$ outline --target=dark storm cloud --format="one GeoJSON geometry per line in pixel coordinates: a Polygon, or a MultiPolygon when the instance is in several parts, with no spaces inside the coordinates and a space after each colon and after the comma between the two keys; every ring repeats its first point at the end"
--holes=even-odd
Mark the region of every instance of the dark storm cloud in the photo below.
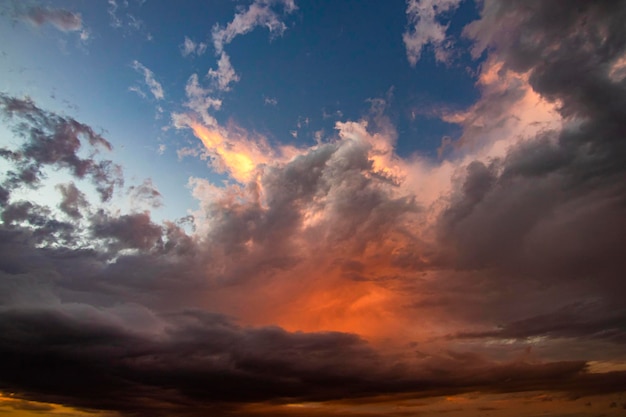
{"type": "Polygon", "coordinates": [[[113,410],[141,415],[165,415],[169,413],[199,415],[221,406],[223,414],[237,413],[236,404],[264,401],[283,402],[355,398],[376,394],[409,392],[454,393],[494,386],[496,391],[544,389],[550,385],[574,392],[594,389],[594,385],[618,382],[616,386],[604,387],[603,392],[623,389],[625,382],[614,375],[605,378],[583,374],[584,362],[541,364],[514,363],[495,365],[473,354],[448,353],[419,366],[385,360],[357,336],[340,333],[290,333],[275,327],[247,328],[234,324],[222,316],[193,311],[158,318],[166,324],[162,332],[154,334],[142,333],[126,328],[112,310],[108,312],[84,305],[69,305],[63,308],[3,308],[0,312],[0,362],[3,372],[0,378],[0,387],[9,389],[24,398],[103,410],[113,410]]]}
{"type": "Polygon", "coordinates": [[[540,336],[580,339],[588,338],[595,339],[605,339],[618,344],[626,344],[626,311],[607,311],[603,306],[574,304],[567,306],[556,311],[509,323],[497,329],[481,332],[460,333],[454,337],[473,339],[487,338],[498,339],[525,339],[540,336]]]}
{"type": "Polygon", "coordinates": [[[544,98],[557,104],[564,121],[563,129],[545,131],[510,148],[505,157],[485,162],[474,161],[467,166],[439,222],[439,233],[448,264],[472,274],[483,271],[480,290],[467,288],[468,292],[475,292],[485,312],[484,322],[499,320],[502,329],[483,334],[501,338],[537,335],[576,337],[598,337],[604,329],[617,344],[623,341],[622,294],[626,292],[623,278],[626,267],[622,249],[626,244],[626,81],[615,76],[614,66],[626,55],[626,3],[621,1],[506,1],[485,1],[481,19],[469,25],[464,32],[476,42],[476,54],[485,50],[503,63],[504,69],[526,74],[533,89],[544,98]],[[559,310],[574,302],[584,304],[599,303],[602,308],[589,310],[588,317],[575,319],[559,310]],[[614,315],[600,312],[615,309],[614,315]],[[550,294],[551,302],[541,293],[550,294]]]}

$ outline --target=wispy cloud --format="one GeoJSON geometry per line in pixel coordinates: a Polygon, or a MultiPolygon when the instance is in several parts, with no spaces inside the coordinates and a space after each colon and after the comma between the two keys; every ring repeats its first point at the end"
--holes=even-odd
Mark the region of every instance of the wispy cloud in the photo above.
{"type": "MultiPolygon", "coordinates": [[[[132,64],[133,69],[134,69],[138,72],[144,76],[144,81],[148,88],[151,93],[155,99],[160,100],[164,99],[164,91],[161,84],[156,80],[153,72],[138,61],[136,59],[132,64]]],[[[137,91],[134,89],[130,91],[137,91]]]]}
{"type": "Polygon", "coordinates": [[[194,54],[199,56],[204,54],[207,48],[207,44],[203,42],[196,43],[188,37],[185,37],[183,44],[180,45],[181,53],[184,57],[194,54]]]}
{"type": "Polygon", "coordinates": [[[276,98],[272,97],[264,97],[264,103],[265,105],[274,106],[278,105],[278,101],[276,98]]]}
{"type": "Polygon", "coordinates": [[[449,57],[450,42],[446,36],[447,26],[440,23],[437,19],[443,14],[458,7],[462,0],[407,0],[407,7],[406,12],[410,27],[403,35],[403,39],[406,49],[408,59],[411,66],[415,66],[420,59],[423,48],[429,45],[434,49],[436,60],[442,62],[446,62],[449,57]]]}
{"type": "Polygon", "coordinates": [[[210,112],[212,110],[220,110],[222,103],[221,99],[215,97],[212,90],[201,85],[197,74],[192,74],[189,78],[185,87],[185,91],[187,99],[185,106],[193,112],[192,116],[185,114],[175,112],[172,116],[174,120],[174,125],[179,128],[187,125],[189,120],[193,119],[196,115],[200,117],[205,126],[212,127],[217,126],[217,122],[210,112]]]}
{"type": "MultiPolygon", "coordinates": [[[[108,7],[107,11],[109,15],[111,27],[125,31],[127,33],[137,32],[143,34],[148,40],[152,40],[152,35],[148,32],[144,21],[136,17],[136,14],[130,13],[131,3],[127,0],[120,1],[118,0],[108,0],[108,7]]],[[[140,0],[139,2],[135,2],[138,9],[144,4],[140,0]]]]}
{"type": "Polygon", "coordinates": [[[266,27],[272,36],[279,36],[285,31],[287,27],[273,7],[282,6],[284,13],[289,14],[298,9],[293,0],[255,0],[246,10],[236,14],[231,22],[224,27],[217,25],[212,29],[212,37],[213,43],[216,53],[220,57],[218,63],[218,69],[209,71],[208,75],[216,80],[218,88],[223,91],[228,91],[230,84],[239,80],[239,77],[230,63],[230,59],[224,50],[225,46],[238,36],[243,35],[253,30],[258,27],[266,27]]]}
{"type": "Polygon", "coordinates": [[[286,26],[277,13],[271,7],[281,5],[286,14],[294,12],[297,8],[293,0],[256,0],[244,11],[236,14],[231,22],[224,27],[217,25],[213,28],[212,35],[213,42],[215,49],[218,54],[222,53],[225,45],[229,44],[235,37],[245,34],[260,26],[268,29],[272,35],[276,36],[281,34],[286,30],[286,26]]]}
{"type": "Polygon", "coordinates": [[[235,72],[230,62],[229,56],[224,52],[222,52],[218,61],[218,66],[217,70],[211,69],[209,70],[207,75],[215,81],[219,90],[224,91],[230,91],[230,84],[239,81],[239,76],[235,72]]]}

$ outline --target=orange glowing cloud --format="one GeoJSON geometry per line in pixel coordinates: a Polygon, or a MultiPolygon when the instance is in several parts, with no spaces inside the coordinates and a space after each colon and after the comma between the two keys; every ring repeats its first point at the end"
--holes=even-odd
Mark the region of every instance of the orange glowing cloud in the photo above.
{"type": "Polygon", "coordinates": [[[258,165],[268,162],[269,158],[268,152],[269,148],[266,144],[257,142],[245,141],[236,141],[230,140],[226,134],[216,129],[210,129],[197,122],[190,122],[190,126],[195,136],[200,139],[207,150],[215,159],[217,167],[220,171],[228,172],[236,181],[244,183],[250,181],[254,176],[254,172],[258,165]]]}
{"type": "Polygon", "coordinates": [[[239,183],[219,187],[200,179],[191,179],[190,184],[203,209],[195,213],[197,230],[215,238],[211,231],[230,230],[243,236],[234,251],[216,250],[212,267],[221,271],[219,280],[236,280],[236,285],[218,286],[206,300],[206,305],[255,325],[277,324],[289,330],[316,331],[332,330],[357,333],[371,340],[393,338],[401,342],[427,340],[452,332],[459,323],[443,319],[444,314],[435,304],[414,307],[422,302],[421,289],[430,286],[440,273],[432,270],[437,243],[436,224],[467,165],[475,160],[486,161],[505,156],[509,147],[534,137],[542,130],[558,129],[562,122],[555,103],[547,103],[528,85],[528,76],[502,70],[502,64],[494,61],[485,65],[477,84],[484,90],[484,98],[466,111],[444,116],[446,120],[463,125],[467,136],[460,141],[458,154],[454,158],[437,161],[416,155],[403,159],[395,153],[396,132],[380,115],[368,120],[340,122],[336,124],[337,136],[329,142],[306,148],[271,147],[265,139],[236,128],[209,127],[194,121],[185,122],[213,158],[214,165],[239,183]],[[221,224],[225,218],[213,218],[211,213],[229,212],[233,219],[245,218],[245,228],[221,224]],[[258,240],[255,230],[285,230],[270,240],[258,240]],[[495,108],[487,102],[494,97],[506,97],[495,108]],[[271,226],[264,224],[274,218],[271,226]]]}

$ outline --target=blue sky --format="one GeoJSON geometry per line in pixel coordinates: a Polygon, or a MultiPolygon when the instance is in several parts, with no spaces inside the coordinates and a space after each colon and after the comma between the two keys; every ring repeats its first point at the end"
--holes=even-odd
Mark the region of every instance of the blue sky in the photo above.
{"type": "MultiPolygon", "coordinates": [[[[185,188],[189,175],[217,180],[203,161],[177,157],[177,149],[196,145],[197,140],[188,131],[172,129],[171,114],[184,109],[186,84],[192,74],[197,74],[201,84],[211,90],[208,71],[217,67],[218,58],[211,39],[213,27],[227,25],[235,14],[246,10],[247,5],[222,1],[201,3],[189,2],[172,7],[161,2],[60,2],[38,6],[71,10],[81,17],[81,29],[64,31],[50,23],[39,24],[19,16],[37,3],[9,3],[4,6],[3,38],[16,40],[3,46],[2,71],[9,76],[3,78],[1,90],[18,95],[27,95],[57,111],[74,115],[105,131],[129,175],[139,181],[149,176],[167,198],[163,214],[171,218],[181,217],[193,202],[185,188]],[[146,84],[144,74],[132,66],[135,60],[150,71],[163,90],[164,98],[156,99],[146,84]],[[195,46],[204,44],[202,52],[183,53],[185,38],[195,46]]],[[[404,2],[346,2],[337,3],[303,3],[289,13],[279,4],[271,6],[284,26],[272,32],[262,25],[253,25],[247,33],[238,36],[225,48],[239,80],[224,91],[214,87],[212,94],[222,100],[222,107],[212,113],[222,125],[232,121],[242,128],[266,136],[271,142],[310,146],[318,139],[328,141],[335,135],[334,122],[358,119],[368,113],[372,99],[386,99],[386,113],[398,128],[397,153],[403,156],[416,152],[434,159],[443,136],[459,137],[459,126],[442,121],[438,115],[443,110],[459,110],[467,107],[479,96],[475,84],[481,59],[471,59],[468,52],[457,53],[447,62],[437,62],[426,44],[423,55],[415,67],[410,65],[401,35],[409,29],[404,2]]],[[[449,39],[461,46],[470,42],[461,35],[463,26],[477,17],[477,6],[468,0],[440,19],[448,26],[449,39]]]]}
{"type": "Polygon", "coordinates": [[[174,2],[161,0],[5,0],[0,7],[0,261],[0,412],[17,417],[56,415],[115,417],[152,416],[457,416],[619,416],[626,407],[626,330],[625,287],[626,202],[626,0],[403,0],[385,1],[223,0],[174,2]]]}

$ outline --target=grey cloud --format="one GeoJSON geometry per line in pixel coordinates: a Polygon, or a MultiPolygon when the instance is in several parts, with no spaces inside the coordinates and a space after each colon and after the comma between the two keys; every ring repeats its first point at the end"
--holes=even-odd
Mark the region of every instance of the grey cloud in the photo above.
{"type": "Polygon", "coordinates": [[[3,187],[10,189],[26,184],[35,186],[40,182],[42,174],[41,167],[50,166],[59,169],[67,169],[78,178],[91,178],[98,190],[103,201],[110,199],[114,188],[122,184],[121,169],[110,161],[106,160],[97,161],[93,158],[82,158],[77,154],[85,141],[97,152],[99,148],[113,149],[110,143],[90,127],[68,117],[63,117],[40,109],[29,99],[20,99],[0,94],[0,110],[5,118],[11,123],[17,136],[25,140],[20,148],[15,150],[4,149],[2,155],[14,163],[18,171],[8,171],[8,180],[3,187]]]}
{"type": "Polygon", "coordinates": [[[86,306],[75,305],[52,309],[32,308],[27,309],[3,308],[0,313],[0,362],[4,370],[0,378],[0,385],[25,398],[94,409],[119,411],[129,415],[202,415],[216,409],[223,415],[236,415],[240,404],[263,401],[278,403],[356,398],[372,395],[415,392],[416,396],[474,391],[485,386],[504,392],[554,387],[575,393],[592,391],[617,392],[624,387],[623,374],[602,376],[586,375],[582,362],[566,362],[547,364],[530,364],[522,362],[495,365],[474,354],[446,353],[430,360],[421,367],[400,363],[390,366],[365,342],[356,336],[342,333],[290,333],[275,327],[248,328],[239,326],[218,315],[190,311],[158,318],[168,324],[162,334],[143,334],[124,328],[113,310],[96,310],[86,306]],[[58,379],[58,369],[63,369],[64,378],[58,379]]]}
{"type": "Polygon", "coordinates": [[[22,17],[37,26],[39,26],[48,23],[54,26],[61,31],[68,32],[81,30],[83,26],[81,15],[64,9],[54,9],[38,7],[31,7],[22,17]]]}
{"type": "Polygon", "coordinates": [[[128,193],[130,196],[133,203],[140,204],[146,204],[152,208],[158,208],[163,205],[162,198],[161,194],[153,183],[151,179],[145,179],[143,183],[137,186],[130,186],[128,189],[128,193]]]}
{"type": "Polygon", "coordinates": [[[583,338],[600,339],[605,339],[615,343],[622,344],[626,343],[626,311],[608,311],[604,306],[591,304],[578,304],[569,305],[552,312],[509,323],[493,330],[480,332],[468,332],[455,335],[454,337],[476,339],[484,338],[503,339],[524,339],[541,336],[577,339],[583,338]]]}
{"type": "Polygon", "coordinates": [[[77,188],[73,182],[66,184],[58,184],[56,187],[62,195],[62,200],[59,206],[62,211],[73,219],[78,219],[82,217],[81,210],[87,208],[89,205],[85,195],[77,188]]]}
{"type": "MultiPolygon", "coordinates": [[[[459,317],[474,317],[475,321],[468,325],[497,328],[492,331],[466,331],[465,335],[499,338],[521,338],[535,336],[576,339],[597,338],[617,344],[623,343],[622,295],[626,289],[622,278],[626,269],[622,248],[626,245],[626,165],[626,113],[626,84],[610,77],[610,65],[626,53],[625,3],[621,2],[567,2],[485,1],[481,20],[468,25],[465,32],[477,42],[477,52],[487,49],[491,55],[503,61],[504,68],[527,74],[532,88],[545,99],[557,103],[565,121],[562,129],[543,132],[510,148],[504,157],[487,162],[472,161],[458,177],[455,189],[438,223],[442,257],[438,267],[464,271],[456,278],[449,276],[448,289],[439,284],[444,295],[433,296],[431,301],[459,317]],[[584,305],[595,303],[600,307],[581,313],[564,313],[563,309],[574,303],[584,305]],[[457,296],[449,288],[456,288],[457,296]]],[[[484,115],[492,114],[493,108],[484,108],[484,115]]]]}
{"type": "MultiPolygon", "coordinates": [[[[468,241],[462,244],[463,248],[471,251],[477,239],[493,239],[485,248],[488,253],[493,248],[494,261],[502,243],[514,250],[535,227],[546,227],[558,212],[569,204],[586,200],[590,210],[599,210],[597,197],[604,192],[615,197],[614,204],[606,201],[602,210],[606,215],[615,216],[621,211],[619,201],[626,198],[622,184],[624,172],[623,162],[626,148],[622,139],[626,133],[622,102],[626,97],[624,85],[611,81],[601,63],[610,61],[626,52],[626,32],[620,22],[626,9],[614,3],[558,2],[530,2],[485,3],[484,19],[470,25],[466,32],[481,42],[492,47],[505,58],[505,64],[518,71],[530,71],[530,83],[537,92],[548,99],[560,101],[562,114],[567,117],[576,116],[580,122],[559,132],[543,133],[539,140],[523,143],[512,149],[503,161],[495,161],[499,171],[480,190],[480,196],[468,191],[477,179],[475,172],[468,172],[460,192],[460,198],[452,203],[445,217],[458,216],[453,222],[459,233],[462,228],[467,227],[468,241]],[[506,34],[500,33],[501,23],[495,24],[496,17],[508,22],[506,34]],[[524,44],[530,33],[535,41],[524,44]],[[549,24],[558,15],[558,25],[549,24]],[[467,213],[469,205],[475,208],[472,213],[467,213]],[[600,32],[610,34],[606,37],[599,36],[600,32]]],[[[579,210],[579,225],[591,220],[584,210],[579,210]]],[[[593,251],[594,238],[590,236],[586,249],[593,251]]],[[[623,227],[623,223],[614,217],[616,227],[623,227]]],[[[616,237],[615,245],[620,247],[620,238],[616,237]]]]}
{"type": "Polygon", "coordinates": [[[131,248],[145,250],[149,250],[162,243],[163,229],[152,222],[148,213],[135,213],[112,218],[104,214],[99,214],[93,222],[93,235],[98,238],[112,238],[114,247],[118,250],[121,248],[131,248]]]}

